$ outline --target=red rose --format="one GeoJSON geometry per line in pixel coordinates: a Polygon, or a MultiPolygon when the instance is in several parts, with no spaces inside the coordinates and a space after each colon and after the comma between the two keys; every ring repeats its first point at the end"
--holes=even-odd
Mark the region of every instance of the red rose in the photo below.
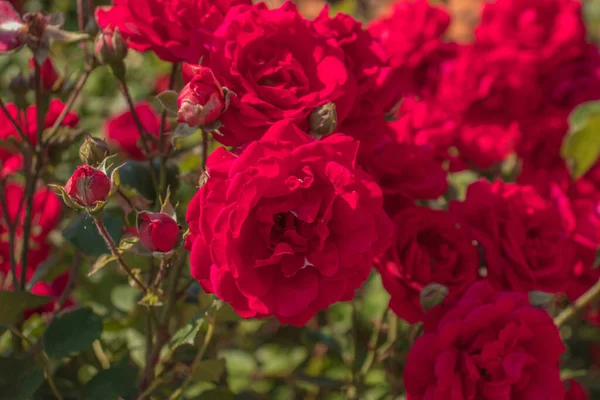
{"type": "Polygon", "coordinates": [[[559,358],[565,349],[557,329],[547,312],[529,305],[528,295],[509,292],[497,292],[486,280],[473,284],[461,298],[451,296],[441,305],[428,312],[425,318],[424,335],[418,338],[409,351],[404,371],[404,382],[409,400],[441,399],[472,400],[512,399],[529,400],[552,399],[564,399],[566,390],[560,379],[559,358]]]}
{"type": "Polygon", "coordinates": [[[354,292],[368,277],[374,257],[389,245],[393,227],[382,209],[382,193],[374,181],[360,169],[354,166],[358,144],[345,135],[334,134],[316,142],[288,120],[274,124],[260,140],[252,143],[238,156],[220,147],[208,157],[208,181],[190,202],[186,219],[190,228],[187,246],[191,251],[191,272],[206,292],[213,292],[221,299],[231,304],[238,314],[246,318],[274,315],[279,321],[299,326],[304,324],[318,311],[336,302],[353,299],[354,292]]]}
{"type": "MultiPolygon", "coordinates": [[[[24,133],[34,145],[37,143],[37,118],[35,105],[29,106],[20,116],[16,104],[10,103],[5,106],[9,113],[19,125],[24,133]]],[[[57,120],[64,108],[64,103],[58,99],[53,99],[50,102],[44,123],[44,129],[48,129],[52,127],[57,120]]],[[[0,139],[7,140],[10,136],[20,141],[20,136],[3,112],[0,112],[0,139]]],[[[76,127],[80,119],[75,112],[70,111],[63,120],[61,126],[64,127],[76,127]]],[[[0,148],[0,159],[5,160],[11,156],[11,153],[4,149],[0,148]]]]}
{"type": "MultiPolygon", "coordinates": [[[[104,128],[108,142],[123,151],[127,157],[138,160],[142,160],[145,158],[143,153],[138,144],[140,137],[139,131],[131,111],[126,111],[121,114],[111,118],[106,123],[104,128]]],[[[160,117],[147,102],[140,102],[135,107],[135,111],[141,122],[146,132],[158,139],[160,132],[160,117]]],[[[151,150],[154,150],[156,146],[151,143],[151,150]]]]}
{"type": "Polygon", "coordinates": [[[250,0],[146,0],[141,2],[137,0],[114,0],[114,5],[110,7],[100,7],[96,9],[96,18],[101,28],[106,29],[118,28],[123,35],[129,39],[131,48],[138,51],[154,51],[163,61],[176,62],[187,60],[187,47],[193,32],[199,29],[212,32],[222,23],[224,16],[229,8],[238,4],[250,4],[250,0]]]}
{"type": "Polygon", "coordinates": [[[178,121],[187,123],[190,126],[197,126],[209,124],[217,120],[226,107],[226,101],[223,89],[215,77],[212,71],[208,68],[201,66],[195,69],[195,75],[192,79],[183,89],[180,93],[178,99],[179,116],[178,121]]]}
{"type": "MultiPolygon", "coordinates": [[[[70,275],[70,272],[66,272],[54,279],[50,284],[45,282],[36,282],[31,289],[31,293],[40,296],[50,297],[50,301],[44,305],[35,309],[30,309],[25,311],[25,319],[26,319],[33,315],[49,313],[53,312],[57,305],[57,301],[63,294],[67,287],[70,275]]],[[[66,309],[72,307],[74,303],[71,298],[67,298],[62,305],[62,309],[66,309]]],[[[30,280],[33,275],[33,271],[28,277],[27,280],[30,280]]]]}
{"type": "Polygon", "coordinates": [[[568,379],[566,383],[569,389],[565,398],[565,400],[589,400],[590,398],[586,390],[580,383],[573,379],[568,379]]]}
{"type": "Polygon", "coordinates": [[[462,158],[476,167],[485,170],[505,160],[509,155],[513,153],[521,135],[519,128],[518,123],[514,121],[505,126],[503,121],[484,120],[480,122],[465,123],[461,125],[458,131],[456,147],[459,151],[462,158]]]}
{"type": "Polygon", "coordinates": [[[550,67],[568,59],[579,56],[585,51],[586,41],[586,30],[583,22],[580,2],[571,0],[499,0],[492,3],[485,3],[481,17],[481,21],[475,32],[476,43],[487,46],[509,46],[534,54],[545,66],[550,67]]]}
{"type": "Polygon", "coordinates": [[[411,94],[428,95],[435,91],[442,67],[445,61],[454,57],[455,44],[443,42],[442,37],[450,23],[450,15],[441,8],[431,5],[427,0],[399,1],[393,8],[391,14],[371,22],[368,29],[371,34],[381,41],[390,59],[390,63],[394,71],[396,85],[402,94],[411,94]]]}
{"type": "Polygon", "coordinates": [[[94,52],[98,60],[103,64],[110,65],[122,62],[127,55],[129,46],[119,31],[110,31],[106,30],[99,33],[96,37],[94,43],[94,52]]]}
{"type": "Polygon", "coordinates": [[[436,199],[444,193],[448,186],[446,178],[446,172],[442,167],[441,161],[436,158],[436,152],[433,146],[428,144],[416,145],[413,128],[401,120],[390,124],[384,123],[378,128],[382,137],[374,150],[370,153],[359,153],[359,161],[365,169],[376,181],[381,186],[385,199],[386,211],[392,214],[407,205],[412,204],[414,200],[429,199],[436,199]]]}
{"type": "Polygon", "coordinates": [[[180,239],[180,227],[172,217],[165,213],[141,213],[138,218],[138,232],[141,243],[151,251],[168,253],[175,248],[180,239]]]}
{"type": "Polygon", "coordinates": [[[8,52],[17,49],[25,43],[26,39],[26,34],[20,13],[21,9],[20,5],[13,5],[11,1],[4,1],[0,1],[0,24],[3,28],[0,34],[0,53],[8,52]]]}
{"type": "MultiPolygon", "coordinates": [[[[61,78],[55,69],[52,63],[50,58],[46,58],[40,67],[40,72],[42,87],[45,91],[53,91],[59,87],[62,82],[61,78]]],[[[34,71],[35,65],[35,59],[31,58],[29,62],[29,67],[31,71],[34,71]]]]}
{"type": "Polygon", "coordinates": [[[110,192],[112,183],[107,175],[101,171],[93,168],[88,165],[80,165],[75,171],[71,177],[67,182],[64,188],[66,192],[73,201],[82,206],[92,206],[101,201],[105,201],[110,192]]]}
{"type": "Polygon", "coordinates": [[[498,181],[491,183],[482,180],[469,185],[465,202],[454,201],[450,205],[450,211],[456,214],[472,233],[473,237],[483,249],[485,258],[488,278],[493,285],[502,289],[523,292],[537,290],[552,293],[562,292],[568,283],[568,275],[573,265],[573,248],[557,207],[553,202],[540,196],[533,187],[505,183],[498,181]]]}
{"type": "Polygon", "coordinates": [[[307,131],[309,115],[318,107],[329,102],[335,103],[339,123],[345,119],[354,103],[356,92],[356,79],[347,65],[345,54],[338,44],[313,30],[309,22],[300,15],[292,2],[286,2],[281,8],[269,10],[264,3],[233,7],[222,24],[210,38],[201,31],[190,49],[197,59],[203,56],[203,64],[211,68],[219,82],[236,94],[232,96],[230,108],[219,118],[224,126],[214,138],[225,145],[241,145],[260,138],[271,125],[283,119],[295,122],[302,130],[307,131]]]}
{"type": "Polygon", "coordinates": [[[420,292],[426,286],[432,283],[438,283],[448,288],[451,293],[459,293],[479,277],[477,273],[480,265],[479,254],[470,237],[458,223],[454,216],[446,212],[423,207],[411,207],[399,213],[393,220],[396,227],[396,238],[392,246],[378,259],[376,266],[381,275],[383,284],[391,296],[390,307],[398,316],[411,323],[419,322],[424,314],[420,301],[420,292]]]}

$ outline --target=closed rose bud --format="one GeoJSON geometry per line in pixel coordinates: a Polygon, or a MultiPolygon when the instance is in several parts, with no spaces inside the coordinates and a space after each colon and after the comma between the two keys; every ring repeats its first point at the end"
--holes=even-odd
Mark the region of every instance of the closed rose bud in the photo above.
{"type": "Polygon", "coordinates": [[[89,133],[85,138],[79,149],[79,154],[81,161],[86,164],[93,165],[97,165],[101,163],[109,154],[109,150],[108,146],[104,140],[91,136],[89,133]]]}
{"type": "Polygon", "coordinates": [[[105,201],[110,192],[112,183],[108,176],[100,170],[93,168],[88,165],[83,165],[78,167],[66,184],[64,189],[68,196],[76,203],[82,206],[92,206],[101,201],[105,201]]]}
{"type": "Polygon", "coordinates": [[[178,121],[187,123],[190,126],[198,126],[210,124],[218,119],[227,106],[227,94],[219,83],[210,69],[205,67],[197,67],[196,74],[188,84],[183,89],[179,95],[178,100],[178,121]]]}
{"type": "Polygon", "coordinates": [[[97,35],[94,44],[94,51],[100,63],[110,65],[122,62],[126,56],[128,51],[128,46],[118,29],[113,30],[115,31],[103,31],[97,35]]]}
{"type": "Polygon", "coordinates": [[[180,240],[180,229],[178,224],[172,217],[165,213],[140,213],[138,219],[138,232],[141,243],[152,252],[169,252],[176,247],[180,240]]]}
{"type": "Polygon", "coordinates": [[[330,134],[334,132],[337,126],[337,116],[336,107],[334,103],[327,103],[317,108],[310,114],[309,121],[310,130],[314,133],[322,136],[330,134]]]}

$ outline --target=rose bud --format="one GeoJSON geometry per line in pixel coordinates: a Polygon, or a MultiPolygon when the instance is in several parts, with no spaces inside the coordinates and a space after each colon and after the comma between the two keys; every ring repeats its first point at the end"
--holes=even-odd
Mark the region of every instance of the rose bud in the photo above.
{"type": "Polygon", "coordinates": [[[310,130],[315,133],[319,135],[324,136],[330,134],[334,132],[337,126],[337,116],[336,107],[334,103],[327,103],[317,108],[310,114],[309,118],[309,122],[310,130]]]}
{"type": "Polygon", "coordinates": [[[196,69],[197,74],[192,79],[183,89],[179,95],[178,100],[178,121],[187,123],[191,127],[210,124],[218,119],[227,107],[227,93],[219,83],[210,69],[201,66],[196,69]]]}
{"type": "Polygon", "coordinates": [[[104,140],[94,137],[88,133],[85,138],[79,149],[79,155],[82,162],[86,164],[93,165],[97,165],[101,163],[109,154],[109,150],[108,146],[104,140]]]}
{"type": "Polygon", "coordinates": [[[96,37],[94,44],[94,51],[100,63],[103,64],[110,65],[117,64],[123,61],[128,52],[128,46],[118,29],[113,30],[115,31],[104,31],[99,33],[96,37]]]}
{"type": "Polygon", "coordinates": [[[82,206],[92,206],[101,201],[105,201],[110,192],[112,183],[108,176],[100,170],[93,168],[86,164],[78,167],[66,184],[64,189],[68,196],[76,203],[82,206]]]}
{"type": "Polygon", "coordinates": [[[138,232],[141,243],[152,252],[158,252],[167,253],[174,249],[180,241],[180,229],[178,224],[172,217],[165,213],[140,213],[138,219],[138,232]]]}

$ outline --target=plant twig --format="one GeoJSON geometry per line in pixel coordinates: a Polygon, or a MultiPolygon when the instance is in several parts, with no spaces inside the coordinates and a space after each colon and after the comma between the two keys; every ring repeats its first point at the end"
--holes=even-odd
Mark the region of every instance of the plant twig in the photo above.
{"type": "Polygon", "coordinates": [[[208,326],[206,334],[204,338],[203,345],[191,364],[189,373],[181,386],[175,391],[172,394],[169,398],[169,400],[173,400],[178,399],[180,395],[184,393],[189,386],[192,380],[195,371],[202,360],[207,349],[212,339],[213,334],[216,323],[216,319],[212,311],[208,318],[208,326]]]}
{"type": "Polygon", "coordinates": [[[573,303],[561,312],[559,314],[554,320],[555,325],[559,328],[563,326],[566,322],[583,312],[586,306],[599,300],[600,300],[600,279],[589,289],[583,294],[573,303]]]}
{"type": "Polygon", "coordinates": [[[110,234],[107,229],[102,219],[96,215],[92,215],[93,219],[98,231],[100,235],[104,240],[112,254],[116,259],[118,263],[121,267],[138,286],[146,293],[148,290],[147,286],[139,279],[127,265],[110,234]]]}
{"type": "Polygon", "coordinates": [[[375,359],[376,349],[377,351],[377,345],[381,328],[386,317],[389,309],[389,307],[386,307],[383,312],[383,313],[379,319],[375,321],[375,325],[368,343],[368,352],[360,371],[360,375],[364,376],[368,373],[375,359]]]}
{"type": "MultiPolygon", "coordinates": [[[[159,185],[161,196],[166,190],[166,165],[169,155],[165,148],[167,148],[165,130],[166,130],[168,110],[164,109],[161,116],[161,121],[159,135],[159,150],[161,157],[160,162],[159,181],[159,185]]],[[[173,63],[171,71],[169,78],[168,89],[172,90],[175,84],[175,82],[179,65],[178,63],[173,63]]]]}
{"type": "MultiPolygon", "coordinates": [[[[7,228],[9,247],[9,254],[12,278],[13,280],[13,288],[15,292],[20,290],[19,278],[17,274],[17,263],[15,247],[16,231],[14,221],[11,221],[8,206],[6,192],[5,180],[0,177],[0,205],[7,228]]],[[[0,167],[3,165],[0,161],[0,167]]]]}

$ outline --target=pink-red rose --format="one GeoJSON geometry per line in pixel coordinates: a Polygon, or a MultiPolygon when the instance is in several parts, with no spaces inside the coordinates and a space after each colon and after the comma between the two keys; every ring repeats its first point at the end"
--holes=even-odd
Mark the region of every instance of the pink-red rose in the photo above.
{"type": "MultiPolygon", "coordinates": [[[[140,133],[132,113],[128,110],[120,114],[109,119],[105,124],[104,128],[108,142],[119,149],[130,158],[137,160],[142,160],[146,158],[139,145],[140,137],[140,133]]],[[[147,134],[158,138],[160,131],[160,120],[159,116],[149,104],[145,102],[140,102],[135,107],[135,111],[139,119],[147,134]]],[[[152,151],[156,149],[155,145],[151,143],[150,147],[152,151]]]]}
{"type": "Polygon", "coordinates": [[[396,230],[395,240],[388,250],[378,258],[376,265],[381,275],[383,284],[391,296],[389,306],[398,316],[411,323],[419,322],[424,315],[420,302],[420,292],[426,286],[432,283],[438,283],[448,288],[451,293],[459,293],[478,278],[478,270],[480,266],[479,254],[470,237],[450,213],[423,207],[411,207],[399,213],[393,220],[396,230]]]}
{"type": "Polygon", "coordinates": [[[214,31],[222,22],[225,15],[230,7],[239,4],[250,4],[250,0],[114,0],[114,6],[97,8],[96,17],[101,28],[106,29],[118,28],[123,35],[129,39],[131,48],[138,51],[153,51],[163,60],[171,62],[178,62],[187,60],[187,54],[188,45],[194,31],[201,29],[210,32],[214,31]]]}
{"type": "Polygon", "coordinates": [[[316,32],[308,21],[301,16],[292,2],[286,2],[281,8],[269,10],[263,2],[250,6],[239,6],[232,8],[219,28],[211,36],[199,31],[190,48],[198,60],[203,55],[203,65],[211,68],[220,83],[236,94],[231,99],[230,108],[219,118],[224,126],[220,129],[221,135],[215,135],[215,139],[226,145],[241,145],[260,138],[271,125],[283,119],[293,121],[304,131],[308,131],[309,115],[318,107],[327,103],[335,103],[338,121],[343,121],[348,115],[356,97],[356,79],[346,62],[346,56],[339,44],[316,32]]]}
{"type": "Polygon", "coordinates": [[[151,251],[167,253],[174,249],[179,242],[181,237],[180,228],[176,221],[172,217],[165,213],[141,213],[138,217],[138,235],[142,244],[151,251]]]}
{"type": "Polygon", "coordinates": [[[191,273],[205,290],[230,303],[236,312],[244,318],[274,316],[280,321],[299,326],[304,324],[318,311],[336,302],[353,299],[354,291],[368,278],[374,257],[389,245],[393,230],[391,222],[382,209],[382,193],[376,183],[354,163],[358,144],[345,135],[333,134],[320,141],[314,140],[289,121],[282,121],[273,125],[259,141],[251,143],[238,155],[220,147],[208,159],[208,180],[190,203],[186,219],[191,233],[186,244],[191,251],[191,273]]]}
{"type": "Polygon", "coordinates": [[[573,248],[566,228],[561,217],[560,206],[538,194],[533,187],[496,181],[492,183],[482,180],[470,185],[464,202],[453,201],[450,205],[450,211],[457,215],[461,224],[469,228],[473,238],[483,250],[488,279],[497,288],[519,292],[528,292],[534,290],[555,293],[563,291],[568,283],[568,275],[574,265],[573,248]]]}
{"type": "Polygon", "coordinates": [[[225,109],[227,104],[224,91],[211,70],[205,67],[200,66],[195,69],[195,74],[191,81],[187,83],[180,93],[178,99],[178,121],[187,123],[190,126],[197,126],[209,124],[217,120],[221,114],[225,109]]]}
{"type": "Polygon", "coordinates": [[[82,206],[92,206],[99,202],[105,201],[110,192],[112,184],[110,179],[105,173],[86,164],[78,167],[66,184],[64,189],[71,199],[78,204],[82,206]]]}
{"type": "Polygon", "coordinates": [[[521,400],[564,399],[566,390],[560,379],[559,360],[565,349],[557,329],[547,312],[530,305],[527,294],[496,291],[486,280],[473,284],[461,298],[451,296],[441,305],[428,312],[425,318],[424,334],[416,340],[409,352],[404,372],[404,381],[408,400],[444,399],[471,400],[517,399],[521,400]]]}

